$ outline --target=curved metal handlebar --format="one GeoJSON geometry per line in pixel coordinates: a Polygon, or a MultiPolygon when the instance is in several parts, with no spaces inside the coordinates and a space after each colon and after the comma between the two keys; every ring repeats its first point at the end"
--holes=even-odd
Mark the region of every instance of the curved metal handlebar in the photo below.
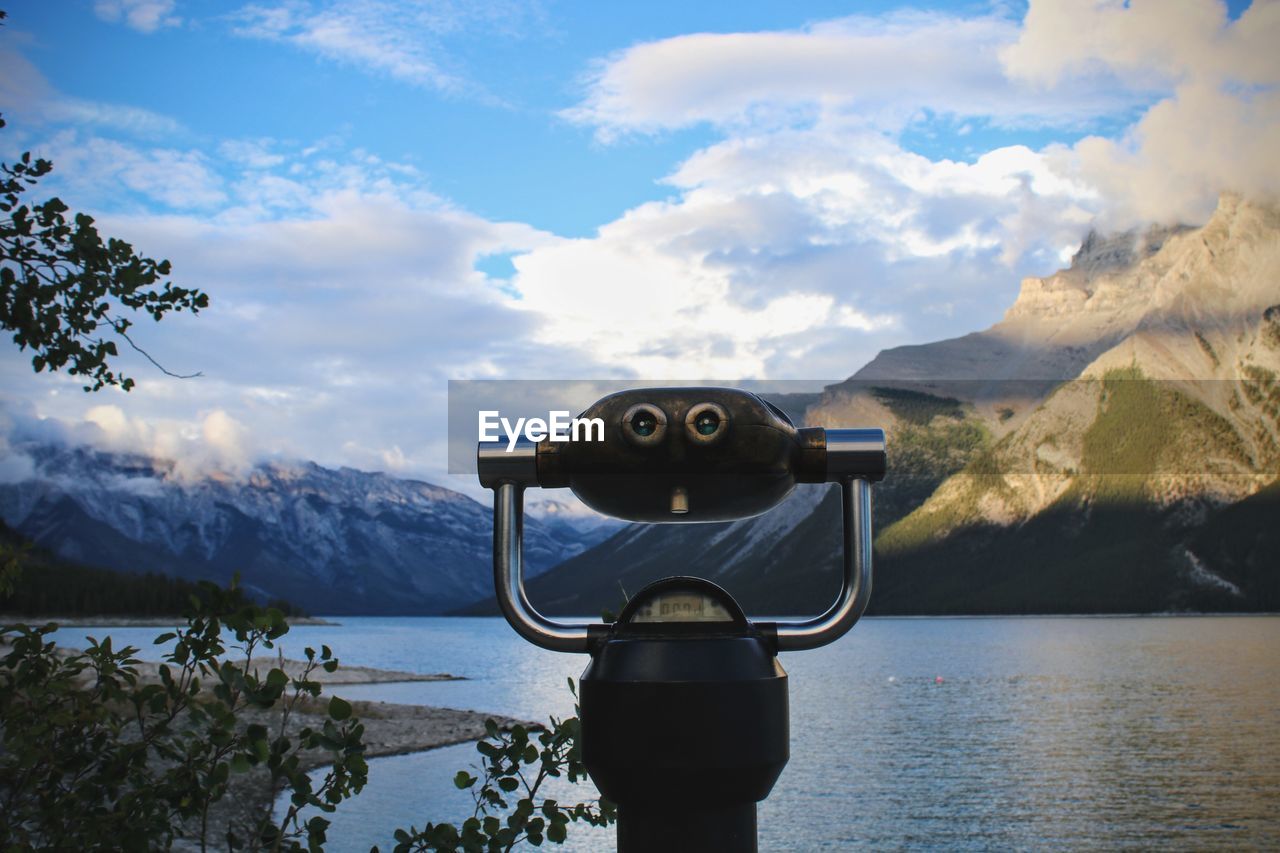
{"type": "Polygon", "coordinates": [[[866,479],[845,478],[840,484],[842,500],[843,536],[843,570],[841,590],[836,600],[826,612],[815,618],[799,622],[776,622],[777,647],[779,651],[792,651],[816,648],[834,642],[850,630],[863,614],[870,600],[872,581],[871,489],[866,479]]]}
{"type": "Polygon", "coordinates": [[[571,652],[585,652],[589,650],[589,628],[587,624],[565,624],[548,619],[538,612],[529,601],[523,585],[523,554],[522,550],[524,485],[507,480],[494,485],[494,580],[498,604],[509,624],[524,638],[535,645],[552,651],[571,652]]]}
{"type": "MultiPolygon", "coordinates": [[[[872,526],[870,481],[857,474],[878,462],[883,473],[884,435],[880,430],[827,430],[827,481],[841,484],[843,565],[842,586],[836,601],[821,616],[798,622],[761,623],[760,628],[776,634],[778,651],[806,650],[830,644],[848,632],[864,613],[869,602],[872,585],[872,526]]],[[[528,600],[523,581],[523,489],[538,485],[535,443],[522,439],[510,452],[481,444],[479,451],[481,484],[494,490],[494,577],[497,602],[504,616],[516,632],[538,647],[561,652],[589,652],[594,637],[607,626],[584,623],[562,623],[544,617],[528,600]]]]}

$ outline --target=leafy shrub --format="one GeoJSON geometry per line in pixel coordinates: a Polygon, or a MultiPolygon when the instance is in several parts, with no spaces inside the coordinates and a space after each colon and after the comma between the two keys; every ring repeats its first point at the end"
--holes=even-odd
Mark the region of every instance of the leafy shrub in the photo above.
{"type": "MultiPolygon", "coordinates": [[[[575,783],[588,777],[581,760],[579,719],[575,716],[561,721],[552,716],[549,727],[528,728],[518,725],[503,731],[491,720],[486,721],[487,737],[476,744],[483,759],[480,779],[461,769],[454,778],[455,787],[472,790],[476,811],[459,827],[452,824],[428,824],[422,829],[397,830],[395,853],[415,853],[419,851],[508,851],[522,840],[539,847],[543,842],[564,843],[570,822],[582,822],[595,826],[606,826],[616,821],[616,806],[604,798],[595,804],[563,805],[552,799],[538,797],[546,779],[564,776],[575,783]],[[507,798],[518,796],[513,811],[507,798]],[[509,810],[505,822],[498,815],[509,810]]],[[[568,688],[576,693],[571,679],[568,688]]]]}
{"type": "Polygon", "coordinates": [[[289,629],[280,611],[244,603],[234,585],[226,591],[206,582],[200,596],[192,595],[186,627],[157,637],[156,643],[173,643],[158,670],[158,683],[140,678],[136,647],[115,648],[110,639],[93,641],[83,653],[64,654],[47,638],[58,626],[5,626],[0,638],[12,648],[0,662],[0,719],[3,725],[0,759],[0,848],[23,848],[152,850],[167,847],[196,827],[203,848],[210,807],[225,795],[232,776],[263,767],[273,789],[288,788],[292,804],[278,824],[265,814],[249,837],[239,838],[228,830],[225,846],[283,849],[319,848],[328,824],[321,816],[299,824],[300,809],[308,804],[328,813],[366,783],[362,726],[342,699],[332,698],[324,725],[287,736],[289,717],[304,698],[318,697],[322,686],[310,678],[318,666],[332,672],[338,665],[330,650],[306,650],[307,665],[296,679],[275,667],[260,678],[253,665],[255,652],[268,648],[289,629]],[[302,760],[316,755],[330,766],[320,785],[314,787],[302,760]],[[252,709],[277,712],[274,737],[265,720],[243,724],[237,717],[252,709]],[[243,658],[229,659],[224,633],[233,637],[243,658]]]}
{"type": "MultiPolygon", "coordinates": [[[[84,652],[61,651],[49,637],[58,626],[0,625],[0,850],[168,849],[180,838],[231,850],[323,850],[329,814],[367,783],[363,726],[347,702],[336,696],[323,703],[316,670],[336,671],[339,662],[328,647],[306,650],[305,668],[294,678],[277,666],[260,676],[256,659],[290,629],[282,611],[246,602],[234,583],[228,590],[204,582],[188,603],[185,627],[157,636],[156,644],[170,644],[155,680],[144,677],[136,647],[115,648],[110,638],[91,642],[84,652]],[[229,786],[251,773],[271,792],[286,792],[288,804],[278,821],[267,808],[244,829],[233,826],[211,839],[210,809],[226,797],[229,786]],[[318,725],[289,725],[302,710],[322,717],[318,725]]],[[[459,826],[443,823],[396,832],[397,851],[500,851],[523,841],[535,845],[564,842],[571,821],[607,826],[616,816],[610,803],[563,805],[539,795],[545,779],[564,775],[575,782],[586,777],[578,747],[579,719],[553,719],[547,727],[501,729],[491,719],[477,748],[484,760],[478,778],[462,770],[454,784],[474,791],[476,811],[459,826]]]]}

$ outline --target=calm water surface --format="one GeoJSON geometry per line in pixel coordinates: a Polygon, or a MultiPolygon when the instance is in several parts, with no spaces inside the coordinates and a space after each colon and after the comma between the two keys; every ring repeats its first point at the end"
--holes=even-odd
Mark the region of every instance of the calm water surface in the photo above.
{"type": "MultiPolygon", "coordinates": [[[[1095,848],[1172,846],[1185,849],[1280,847],[1280,618],[1161,618],[867,619],[833,647],[781,656],[791,682],[792,759],[760,813],[761,850],[872,848],[1095,848]]],[[[343,687],[347,698],[471,708],[532,720],[573,712],[565,678],[579,676],[586,659],[530,648],[498,619],[343,618],[341,627],[300,626],[284,639],[285,654],[300,658],[302,646],[328,643],[348,663],[420,672],[452,671],[468,681],[343,687]]],[[[370,785],[335,816],[328,850],[365,850],[377,842],[385,851],[394,828],[433,819],[458,820],[470,813],[470,797],[452,788],[451,776],[479,759],[470,745],[371,761],[370,785]]],[[[88,632],[138,644],[151,657],[155,629],[64,629],[57,639],[73,646],[88,632]]],[[[611,850],[613,832],[576,830],[567,850],[611,850]]]]}

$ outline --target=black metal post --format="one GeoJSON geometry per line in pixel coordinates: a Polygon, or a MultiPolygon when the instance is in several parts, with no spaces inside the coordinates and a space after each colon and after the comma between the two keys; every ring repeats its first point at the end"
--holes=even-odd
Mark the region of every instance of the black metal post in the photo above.
{"type": "Polygon", "coordinates": [[[732,621],[631,623],[625,610],[609,636],[598,643],[580,682],[583,761],[602,794],[619,805],[618,844],[620,853],[679,853],[710,850],[738,853],[756,852],[756,803],[768,795],[789,758],[789,719],[787,677],[777,660],[772,640],[749,623],[727,593],[704,580],[675,578],[658,582],[635,596],[632,606],[642,606],[665,589],[680,587],[721,598],[732,613],[732,621]]]}
{"type": "Polygon", "coordinates": [[[757,853],[757,804],[753,802],[691,810],[674,803],[652,804],[634,803],[618,808],[617,839],[619,853],[644,853],[648,851],[736,851],[740,853],[757,853]]]}

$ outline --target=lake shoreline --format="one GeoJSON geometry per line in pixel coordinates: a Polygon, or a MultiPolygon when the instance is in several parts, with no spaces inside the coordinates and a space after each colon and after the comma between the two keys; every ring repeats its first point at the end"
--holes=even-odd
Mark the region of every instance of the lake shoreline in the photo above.
{"type": "MultiPolygon", "coordinates": [[[[493,720],[501,727],[534,724],[499,714],[426,705],[355,699],[350,701],[353,715],[364,727],[365,758],[375,758],[410,754],[479,740],[486,736],[486,720],[493,720]]],[[[231,830],[240,839],[250,838],[262,817],[271,816],[282,791],[274,789],[264,767],[232,776],[225,795],[209,809],[206,830],[207,842],[218,848],[231,830]]],[[[465,677],[444,673],[418,673],[374,667],[341,664],[332,674],[317,665],[306,676],[324,685],[324,693],[314,700],[304,698],[289,717],[284,733],[296,741],[303,728],[322,729],[328,718],[328,699],[349,686],[419,682],[467,681],[465,677]]],[[[292,680],[301,677],[308,663],[267,653],[254,658],[250,667],[262,677],[271,668],[282,668],[292,680]]],[[[238,713],[240,725],[262,724],[275,731],[283,724],[279,708],[264,710],[243,707],[238,713]]],[[[201,850],[199,818],[186,822],[172,849],[187,851],[201,850]]],[[[160,661],[139,661],[133,665],[141,684],[160,683],[160,661]]],[[[316,771],[333,763],[329,754],[318,752],[300,754],[302,768],[316,771]]],[[[63,656],[82,654],[82,650],[60,646],[56,651],[63,656]]],[[[11,650],[11,646],[0,642],[0,658],[11,650]]],[[[149,627],[144,625],[127,625],[123,627],[149,627]]]]}
{"type": "MultiPolygon", "coordinates": [[[[187,623],[184,616],[136,616],[114,615],[70,616],[46,615],[40,614],[32,615],[5,613],[0,613],[0,625],[25,624],[33,626],[55,623],[61,628],[80,627],[145,627],[168,628],[187,623]]],[[[285,619],[292,626],[341,626],[340,622],[316,616],[290,616],[285,619]]]]}

